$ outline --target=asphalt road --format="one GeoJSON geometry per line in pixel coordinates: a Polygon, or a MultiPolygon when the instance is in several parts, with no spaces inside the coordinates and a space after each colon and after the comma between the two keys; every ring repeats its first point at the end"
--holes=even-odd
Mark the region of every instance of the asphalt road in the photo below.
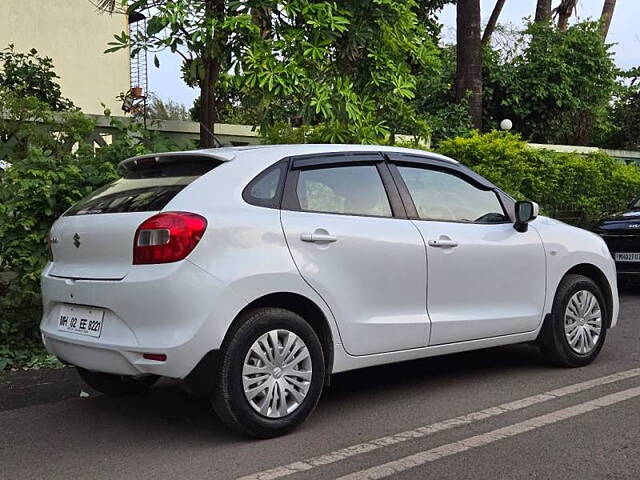
{"type": "Polygon", "coordinates": [[[212,413],[206,401],[191,398],[176,383],[162,382],[145,396],[114,399],[101,396],[84,388],[71,369],[10,374],[0,381],[0,479],[222,479],[244,477],[252,480],[269,478],[308,479],[323,478],[466,479],[640,479],[640,291],[623,294],[619,327],[610,331],[603,351],[595,363],[582,369],[558,369],[545,365],[534,347],[520,345],[423,360],[336,375],[313,416],[302,427],[286,437],[262,441],[247,440],[226,430],[212,413]],[[90,393],[90,397],[80,397],[81,388],[90,393]]]}

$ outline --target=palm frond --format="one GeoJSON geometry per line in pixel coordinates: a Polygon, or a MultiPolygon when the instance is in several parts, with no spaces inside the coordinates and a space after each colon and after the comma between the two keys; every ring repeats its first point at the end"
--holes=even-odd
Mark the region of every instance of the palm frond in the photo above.
{"type": "Polygon", "coordinates": [[[126,13],[126,3],[124,6],[122,0],[88,0],[99,10],[110,14],[117,13],[126,13]]]}

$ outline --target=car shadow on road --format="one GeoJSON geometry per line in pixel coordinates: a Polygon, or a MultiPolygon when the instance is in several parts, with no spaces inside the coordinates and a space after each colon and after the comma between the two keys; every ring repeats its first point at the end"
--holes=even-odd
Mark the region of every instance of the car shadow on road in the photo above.
{"type": "MultiPolygon", "coordinates": [[[[447,388],[466,385],[470,382],[490,382],[497,377],[508,376],[515,372],[537,372],[548,368],[542,360],[536,348],[526,345],[517,345],[418,360],[363,369],[334,375],[330,387],[326,389],[318,409],[325,421],[333,416],[366,411],[367,407],[366,399],[375,398],[391,405],[398,400],[417,395],[427,395],[437,390],[447,392],[447,388]]],[[[130,441],[154,435],[166,441],[176,440],[181,448],[201,442],[242,443],[248,441],[226,429],[212,411],[208,400],[189,395],[179,382],[166,379],[162,380],[144,395],[121,397],[106,397],[93,391],[74,378],[69,387],[73,392],[73,400],[64,406],[66,421],[73,422],[78,430],[105,429],[127,431],[130,441]],[[80,398],[80,391],[89,392],[89,398],[80,398]]]]}
{"type": "Polygon", "coordinates": [[[516,371],[534,372],[550,369],[536,346],[520,344],[428,358],[361,369],[334,375],[325,398],[332,402],[348,401],[359,395],[372,395],[378,391],[383,392],[393,389],[415,391],[417,387],[433,388],[442,385],[468,381],[472,379],[476,381],[507,375],[516,371]]]}

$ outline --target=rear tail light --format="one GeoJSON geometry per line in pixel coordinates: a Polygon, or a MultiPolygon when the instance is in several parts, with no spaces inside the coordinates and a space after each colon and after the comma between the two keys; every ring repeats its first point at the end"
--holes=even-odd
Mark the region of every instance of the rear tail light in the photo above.
{"type": "Polygon", "coordinates": [[[207,220],[198,214],[184,212],[168,212],[155,215],[144,221],[138,228],[134,237],[133,260],[133,265],[170,263],[182,260],[194,249],[199,242],[207,226],[207,220]]]}

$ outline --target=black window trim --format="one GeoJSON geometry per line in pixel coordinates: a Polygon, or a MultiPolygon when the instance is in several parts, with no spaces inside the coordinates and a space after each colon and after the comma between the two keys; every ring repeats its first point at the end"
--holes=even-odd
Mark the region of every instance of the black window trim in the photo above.
{"type": "Polygon", "coordinates": [[[261,207],[320,214],[393,219],[405,219],[440,222],[486,225],[497,225],[515,222],[515,200],[486,179],[464,165],[428,155],[388,151],[336,151],[285,157],[266,168],[250,181],[243,190],[242,197],[249,204],[261,207]],[[408,188],[397,169],[397,165],[402,165],[441,170],[457,176],[483,190],[491,190],[496,194],[508,221],[497,223],[482,223],[445,220],[426,220],[420,218],[408,188]],[[331,168],[341,166],[366,165],[376,165],[392,211],[392,217],[372,215],[302,210],[297,197],[297,185],[300,171],[304,169],[331,168]],[[249,194],[250,188],[275,168],[282,168],[285,174],[280,177],[276,198],[270,200],[256,199],[249,194]]]}
{"type": "Polygon", "coordinates": [[[282,210],[296,211],[308,213],[369,218],[396,219],[408,219],[407,214],[399,191],[396,184],[392,178],[384,157],[381,152],[334,152],[305,155],[291,157],[289,168],[285,182],[281,205],[282,210]],[[297,188],[299,176],[301,170],[321,169],[350,166],[361,166],[364,165],[371,165],[376,167],[391,209],[391,216],[332,212],[307,210],[301,208],[297,194],[297,188]]]}
{"type": "Polygon", "coordinates": [[[309,154],[296,156],[292,157],[291,170],[331,167],[336,166],[351,165],[360,163],[373,164],[385,161],[380,152],[370,152],[333,152],[309,154]]]}
{"type": "Polygon", "coordinates": [[[431,157],[393,152],[391,154],[386,156],[392,177],[398,188],[407,213],[407,218],[414,220],[475,225],[497,225],[510,224],[514,222],[512,211],[507,203],[514,200],[490,182],[468,168],[460,164],[456,164],[431,157]],[[506,218],[504,222],[469,222],[456,220],[426,219],[419,216],[412,197],[408,188],[397,167],[398,165],[444,172],[458,177],[479,189],[486,191],[492,191],[496,196],[506,218]]]}

